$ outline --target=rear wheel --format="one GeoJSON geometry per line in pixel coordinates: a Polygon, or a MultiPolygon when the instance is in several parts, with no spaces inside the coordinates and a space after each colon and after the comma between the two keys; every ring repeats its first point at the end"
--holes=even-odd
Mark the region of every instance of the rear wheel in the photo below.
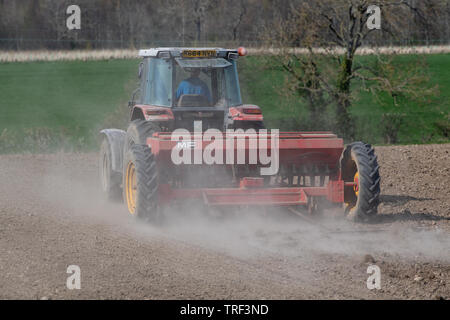
{"type": "Polygon", "coordinates": [[[113,201],[120,201],[122,192],[121,187],[121,178],[120,173],[112,171],[112,159],[110,147],[108,139],[105,136],[101,145],[99,157],[99,175],[102,189],[107,199],[113,201]]]}
{"type": "Polygon", "coordinates": [[[131,122],[127,130],[126,137],[125,151],[127,151],[130,146],[134,144],[144,145],[147,146],[147,139],[153,135],[153,133],[162,131],[160,126],[158,124],[148,121],[138,119],[131,122]]]}
{"type": "Polygon", "coordinates": [[[129,125],[126,136],[123,171],[123,197],[128,209],[131,214],[154,223],[159,221],[160,217],[159,215],[161,211],[158,201],[159,179],[156,162],[156,158],[147,144],[147,139],[153,135],[153,133],[162,131],[157,124],[143,120],[134,120],[129,125]]]}
{"type": "Polygon", "coordinates": [[[380,188],[380,183],[379,166],[377,161],[377,157],[372,146],[361,142],[357,142],[350,144],[345,150],[341,162],[342,175],[345,182],[353,182],[353,186],[345,187],[344,193],[345,209],[346,215],[349,220],[356,221],[366,221],[377,214],[377,209],[379,204],[380,188]]]}
{"type": "Polygon", "coordinates": [[[158,175],[155,157],[147,146],[139,145],[134,144],[130,147],[125,156],[123,181],[124,191],[124,197],[129,213],[143,219],[154,223],[159,221],[158,189],[159,185],[158,180],[158,175]]]}

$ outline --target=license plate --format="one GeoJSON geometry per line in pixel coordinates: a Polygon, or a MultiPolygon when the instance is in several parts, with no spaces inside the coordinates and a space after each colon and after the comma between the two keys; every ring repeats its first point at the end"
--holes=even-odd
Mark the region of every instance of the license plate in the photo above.
{"type": "Polygon", "coordinates": [[[185,58],[206,58],[215,57],[217,54],[215,50],[184,50],[182,53],[182,57],[185,58]]]}

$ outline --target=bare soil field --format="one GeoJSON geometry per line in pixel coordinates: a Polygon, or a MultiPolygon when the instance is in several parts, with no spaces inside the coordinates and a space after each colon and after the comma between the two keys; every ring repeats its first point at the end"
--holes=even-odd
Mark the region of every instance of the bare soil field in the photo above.
{"type": "Polygon", "coordinates": [[[377,147],[382,179],[382,201],[377,218],[371,224],[356,224],[345,221],[339,212],[328,212],[323,218],[307,221],[282,210],[267,210],[263,213],[244,209],[221,218],[210,217],[199,208],[188,206],[172,208],[165,225],[156,228],[129,217],[122,203],[111,204],[104,201],[98,187],[96,154],[8,155],[0,156],[0,299],[450,299],[450,144],[440,145],[377,147]],[[81,290],[68,290],[66,286],[68,265],[78,265],[81,270],[81,290]],[[367,290],[367,267],[373,264],[379,266],[381,273],[381,290],[367,290]]]}

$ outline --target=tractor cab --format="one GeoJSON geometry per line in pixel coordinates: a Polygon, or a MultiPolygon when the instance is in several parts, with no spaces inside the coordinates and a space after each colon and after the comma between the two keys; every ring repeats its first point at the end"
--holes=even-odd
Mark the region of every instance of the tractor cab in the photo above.
{"type": "MultiPolygon", "coordinates": [[[[156,48],[154,49],[140,50],[139,55],[144,58],[139,70],[140,83],[139,96],[132,104],[132,120],[139,118],[155,121],[169,130],[180,128],[192,130],[194,121],[202,120],[204,130],[211,128],[222,130],[233,127],[233,121],[230,117],[230,113],[238,114],[235,109],[243,106],[241,96],[236,62],[239,56],[245,55],[245,49],[231,50],[216,48],[201,49],[179,48],[156,48]]],[[[259,114],[262,122],[262,116],[258,107],[254,106],[255,112],[251,115],[259,114]]]]}

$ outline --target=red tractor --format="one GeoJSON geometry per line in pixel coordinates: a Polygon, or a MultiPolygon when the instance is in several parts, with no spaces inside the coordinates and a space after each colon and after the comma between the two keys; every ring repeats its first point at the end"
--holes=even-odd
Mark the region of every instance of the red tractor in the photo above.
{"type": "Polygon", "coordinates": [[[139,68],[140,87],[134,92],[130,105],[130,123],[126,132],[118,129],[106,129],[102,131],[103,138],[100,155],[100,175],[103,190],[109,199],[123,198],[130,213],[147,220],[158,221],[165,207],[174,203],[184,203],[190,199],[209,207],[224,208],[244,206],[278,206],[302,209],[312,214],[325,207],[340,207],[349,219],[363,221],[375,215],[379,204],[380,180],[377,158],[371,145],[359,142],[344,146],[343,140],[330,132],[281,132],[265,130],[261,109],[257,106],[242,103],[236,64],[239,57],[246,55],[245,49],[231,50],[216,48],[201,49],[183,48],[157,48],[139,51],[143,59],[139,68]]]}

